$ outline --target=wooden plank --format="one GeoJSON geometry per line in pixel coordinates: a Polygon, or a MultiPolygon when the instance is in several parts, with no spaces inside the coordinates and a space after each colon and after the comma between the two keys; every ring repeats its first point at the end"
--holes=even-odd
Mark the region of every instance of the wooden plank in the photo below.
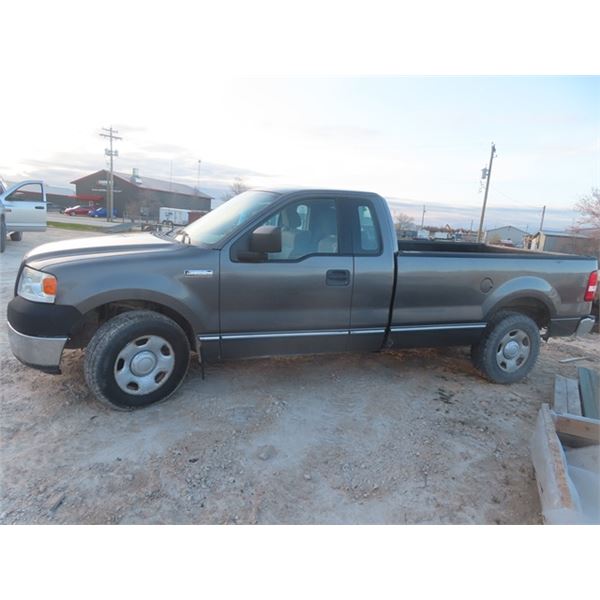
{"type": "Polygon", "coordinates": [[[600,420],[580,416],[553,414],[554,425],[557,433],[579,438],[583,441],[596,444],[600,444],[600,420]]]}
{"type": "Polygon", "coordinates": [[[567,412],[574,415],[578,416],[582,416],[582,409],[578,381],[574,379],[566,379],[567,403],[567,412]]]}
{"type": "Polygon", "coordinates": [[[588,368],[582,367],[578,367],[579,387],[581,394],[581,401],[583,409],[583,415],[590,418],[596,419],[600,418],[600,386],[598,373],[588,368]]]}
{"type": "Polygon", "coordinates": [[[570,379],[556,374],[555,378],[554,399],[553,407],[556,412],[562,414],[572,414],[580,416],[582,415],[578,383],[576,379],[570,379]]]}
{"type": "Polygon", "coordinates": [[[568,411],[566,378],[560,375],[555,376],[554,396],[553,407],[555,412],[562,414],[566,414],[568,411]]]}
{"type": "Polygon", "coordinates": [[[543,404],[538,413],[531,445],[531,454],[536,476],[536,480],[545,523],[577,523],[579,507],[572,493],[572,486],[569,480],[565,455],[555,430],[554,419],[561,416],[552,414],[547,404],[543,404]]]}

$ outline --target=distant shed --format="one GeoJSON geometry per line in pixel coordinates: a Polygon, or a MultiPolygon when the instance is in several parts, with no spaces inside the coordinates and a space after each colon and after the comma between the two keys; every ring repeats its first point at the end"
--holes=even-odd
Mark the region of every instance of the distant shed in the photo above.
{"type": "Polygon", "coordinates": [[[591,255],[600,258],[600,241],[596,238],[581,234],[582,233],[562,232],[540,231],[530,238],[528,247],[532,250],[573,254],[591,255]]]}
{"type": "Polygon", "coordinates": [[[487,230],[485,240],[488,244],[502,243],[505,245],[511,245],[506,242],[512,242],[513,247],[524,247],[527,232],[516,227],[509,225],[487,230]]]}

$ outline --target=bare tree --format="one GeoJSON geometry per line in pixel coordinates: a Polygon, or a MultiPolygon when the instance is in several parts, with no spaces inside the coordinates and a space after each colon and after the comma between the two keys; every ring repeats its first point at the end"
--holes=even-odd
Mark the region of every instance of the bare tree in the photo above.
{"type": "Polygon", "coordinates": [[[410,230],[415,230],[416,226],[413,219],[409,216],[403,213],[399,212],[394,212],[393,218],[394,218],[395,227],[397,231],[410,230]]]}
{"type": "Polygon", "coordinates": [[[600,237],[600,188],[592,188],[591,193],[581,197],[575,206],[575,208],[581,215],[579,222],[582,225],[587,225],[597,230],[595,237],[600,237]]]}
{"type": "Polygon", "coordinates": [[[224,193],[221,197],[224,202],[241,193],[250,189],[250,187],[245,183],[244,179],[240,177],[236,177],[232,183],[228,191],[224,193]]]}
{"type": "Polygon", "coordinates": [[[138,219],[141,217],[143,202],[143,200],[139,198],[132,198],[126,203],[124,212],[124,216],[132,220],[138,219]]]}

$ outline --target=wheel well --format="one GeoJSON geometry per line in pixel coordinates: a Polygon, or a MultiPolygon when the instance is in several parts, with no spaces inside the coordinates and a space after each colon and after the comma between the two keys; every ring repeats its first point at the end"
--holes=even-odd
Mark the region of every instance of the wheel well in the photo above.
{"type": "Polygon", "coordinates": [[[550,312],[547,306],[540,300],[533,298],[519,298],[511,300],[507,303],[497,307],[491,312],[487,319],[489,322],[499,311],[509,311],[518,312],[529,317],[537,323],[540,328],[548,327],[550,323],[550,312]]]}
{"type": "Polygon", "coordinates": [[[181,314],[169,307],[155,302],[143,300],[125,300],[106,303],[87,312],[76,326],[71,334],[68,347],[75,348],[83,348],[87,345],[98,328],[106,321],[121,313],[134,310],[151,310],[162,314],[172,319],[182,328],[188,338],[191,348],[195,351],[197,347],[194,331],[188,321],[181,314]]]}

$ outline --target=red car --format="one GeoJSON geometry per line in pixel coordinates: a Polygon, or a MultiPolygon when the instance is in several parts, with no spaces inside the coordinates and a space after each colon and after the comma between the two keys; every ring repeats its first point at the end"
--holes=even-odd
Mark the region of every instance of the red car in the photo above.
{"type": "Polygon", "coordinates": [[[87,206],[75,205],[77,206],[70,207],[65,209],[64,214],[71,216],[78,215],[88,216],[89,211],[93,209],[93,206],[87,206]]]}

